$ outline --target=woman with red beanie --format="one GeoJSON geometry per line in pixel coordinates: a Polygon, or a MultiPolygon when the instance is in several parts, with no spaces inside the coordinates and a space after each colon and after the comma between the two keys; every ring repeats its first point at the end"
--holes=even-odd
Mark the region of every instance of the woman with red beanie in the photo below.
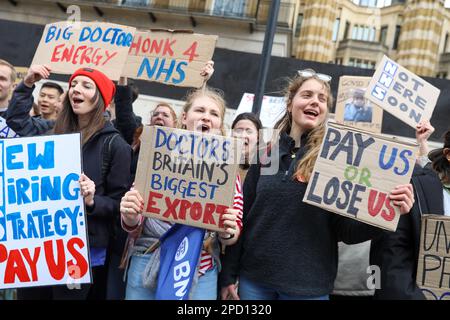
{"type": "MultiPolygon", "coordinates": [[[[80,187],[85,203],[90,252],[90,261],[93,277],[93,284],[82,284],[80,290],[71,290],[65,286],[44,287],[20,289],[18,293],[19,299],[105,299],[107,268],[106,264],[111,231],[115,219],[120,215],[119,210],[120,200],[131,185],[130,176],[131,148],[123,139],[110,121],[105,120],[104,111],[114,97],[115,91],[115,85],[108,77],[98,70],[87,68],[80,68],[70,77],[68,93],[63,102],[63,106],[51,132],[55,134],[81,133],[83,173],[80,178],[80,187]]],[[[17,114],[27,113],[32,103],[32,91],[36,82],[50,76],[50,67],[42,65],[33,65],[13,96],[12,103],[17,114]]],[[[39,132],[39,123],[29,123],[32,132],[39,132]]]]}

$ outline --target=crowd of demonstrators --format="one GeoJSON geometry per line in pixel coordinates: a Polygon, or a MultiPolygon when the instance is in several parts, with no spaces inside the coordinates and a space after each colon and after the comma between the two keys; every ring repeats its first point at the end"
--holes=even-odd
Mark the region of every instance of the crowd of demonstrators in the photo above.
{"type": "MultiPolygon", "coordinates": [[[[330,76],[315,73],[313,70],[304,70],[288,85],[286,103],[287,107],[286,114],[275,126],[280,132],[270,148],[279,147],[279,171],[273,175],[261,175],[261,165],[253,164],[250,168],[244,184],[244,217],[242,234],[236,245],[226,248],[220,282],[222,298],[271,300],[278,299],[327,299],[332,290],[337,268],[337,242],[341,240],[347,243],[359,243],[383,234],[381,229],[341,216],[329,213],[325,210],[302,202],[303,197],[325,132],[325,123],[333,100],[329,84],[330,76]],[[235,286],[239,277],[239,288],[235,286]]],[[[402,213],[408,213],[414,200],[411,185],[402,185],[391,191],[390,198],[402,213]]]]}
{"type": "Polygon", "coordinates": [[[35,87],[35,83],[50,76],[50,68],[43,65],[32,65],[23,81],[13,93],[7,117],[8,126],[16,125],[18,132],[28,132],[27,136],[47,133],[60,134],[80,132],[81,136],[83,171],[79,179],[81,193],[84,198],[88,227],[89,251],[93,280],[92,284],[81,284],[81,290],[71,290],[65,286],[52,286],[18,289],[18,299],[106,299],[107,264],[114,216],[119,215],[119,207],[120,199],[131,184],[130,177],[131,149],[111,123],[105,119],[104,112],[112,100],[116,90],[113,82],[106,76],[98,70],[86,68],[79,69],[72,74],[69,80],[69,90],[64,100],[62,110],[53,124],[49,126],[51,120],[30,117],[29,113],[33,103],[32,93],[35,87]],[[104,165],[106,152],[109,163],[104,165]]]}
{"type": "MultiPolygon", "coordinates": [[[[226,232],[206,232],[193,286],[189,295],[189,299],[258,299],[271,300],[328,299],[331,294],[344,295],[340,289],[350,287],[361,296],[371,296],[374,292],[367,286],[367,251],[371,250],[371,263],[381,267],[381,286],[375,292],[376,299],[425,299],[416,281],[422,213],[450,214],[450,130],[444,136],[444,147],[428,153],[428,140],[434,130],[429,121],[423,121],[416,127],[416,137],[420,147],[416,165],[410,184],[398,186],[391,191],[390,198],[402,213],[396,232],[389,232],[302,202],[324,136],[326,123],[333,101],[328,76],[307,69],[299,72],[286,89],[286,113],[276,125],[276,134],[268,144],[259,140],[262,124],[256,115],[248,113],[239,114],[232,123],[232,136],[243,139],[243,162],[236,180],[234,203],[222,216],[226,232]],[[274,147],[279,149],[278,170],[272,175],[261,174],[262,164],[257,161],[257,150],[264,149],[268,157],[274,147]],[[342,277],[337,278],[338,242],[342,241],[340,254],[348,263],[340,263],[342,277]],[[344,258],[345,244],[358,244],[350,247],[350,257],[344,258]],[[364,257],[354,256],[359,251],[364,257]]],[[[143,199],[140,190],[131,187],[136,172],[143,126],[142,119],[133,113],[133,103],[140,94],[131,79],[121,78],[117,85],[97,69],[81,68],[71,75],[67,93],[50,82],[42,84],[38,99],[39,116],[31,116],[35,83],[50,76],[50,68],[42,65],[31,66],[23,81],[16,88],[8,104],[8,98],[14,87],[15,76],[14,67],[0,59],[0,115],[4,116],[9,127],[21,136],[81,132],[83,171],[79,182],[86,210],[93,284],[81,284],[81,290],[71,290],[64,285],[18,289],[18,299],[155,299],[159,264],[159,248],[153,245],[174,225],[168,222],[143,217],[143,199]],[[106,174],[102,171],[105,165],[105,151],[110,162],[106,174]]],[[[212,134],[224,134],[225,101],[217,91],[205,86],[190,92],[179,119],[170,104],[159,103],[151,113],[149,125],[171,127],[212,134]]],[[[213,63],[209,61],[201,73],[207,80],[213,72],[213,63]]]]}

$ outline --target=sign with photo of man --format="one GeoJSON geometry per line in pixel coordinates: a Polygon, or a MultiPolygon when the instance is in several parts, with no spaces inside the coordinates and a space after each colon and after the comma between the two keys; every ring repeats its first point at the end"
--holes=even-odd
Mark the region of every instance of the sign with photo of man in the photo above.
{"type": "Polygon", "coordinates": [[[383,110],[372,102],[364,97],[366,89],[370,82],[371,77],[347,76],[340,77],[336,105],[335,118],[336,122],[372,132],[377,133],[381,133],[382,124],[383,110]]]}

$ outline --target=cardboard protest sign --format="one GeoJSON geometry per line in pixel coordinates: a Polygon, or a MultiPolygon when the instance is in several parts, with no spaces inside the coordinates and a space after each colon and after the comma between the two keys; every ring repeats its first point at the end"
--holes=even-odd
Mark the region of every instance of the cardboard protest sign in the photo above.
{"type": "Polygon", "coordinates": [[[97,22],[82,22],[78,24],[70,24],[65,21],[47,24],[34,57],[32,64],[45,64],[49,65],[54,73],[71,74],[78,69],[82,67],[87,67],[99,70],[106,74],[112,80],[117,80],[121,77],[122,70],[127,58],[128,52],[132,42],[135,28],[116,24],[97,22]]]}
{"type": "Polygon", "coordinates": [[[365,97],[385,110],[415,129],[417,124],[423,120],[429,120],[431,117],[440,93],[440,90],[430,84],[398,64],[384,56],[372,79],[368,88],[365,93],[365,97]]]}
{"type": "Polygon", "coordinates": [[[416,157],[417,145],[398,141],[339,124],[329,123],[326,132],[325,136],[308,185],[303,201],[341,215],[389,230],[396,230],[399,217],[399,210],[388,198],[389,193],[398,185],[409,183],[414,166],[416,157]]]}
{"type": "Polygon", "coordinates": [[[224,229],[220,218],[226,208],[232,206],[235,189],[235,183],[242,145],[241,141],[233,138],[177,129],[155,126],[145,126],[143,131],[137,171],[135,185],[144,197],[144,216],[219,231],[224,229]]]}
{"type": "Polygon", "coordinates": [[[5,119],[2,117],[0,117],[0,138],[15,138],[19,136],[10,128],[8,126],[5,119]]]}
{"type": "Polygon", "coordinates": [[[123,75],[131,78],[153,81],[171,85],[187,87],[201,87],[203,83],[204,79],[200,74],[207,61],[211,60],[213,54],[218,36],[210,35],[194,34],[186,31],[180,32],[168,30],[153,30],[155,31],[136,32],[130,48],[128,58],[123,71],[123,75]]]}
{"type": "Polygon", "coordinates": [[[371,80],[371,77],[345,76],[341,76],[339,80],[339,85],[336,103],[335,118],[336,122],[340,123],[364,130],[377,133],[381,133],[383,113],[383,109],[373,103],[364,97],[365,92],[371,80]]]}
{"type": "Polygon", "coordinates": [[[450,235],[450,217],[441,215],[430,215],[422,215],[421,228],[421,233],[419,257],[418,261],[417,270],[416,282],[428,300],[450,300],[450,238],[447,237],[450,235]]]}
{"type": "MultiPolygon", "coordinates": [[[[278,120],[282,118],[285,112],[286,108],[285,97],[268,96],[264,95],[261,107],[260,114],[260,119],[264,128],[273,128],[278,120]]],[[[236,111],[235,116],[247,112],[252,112],[252,110],[254,99],[254,94],[248,93],[244,93],[242,97],[239,105],[236,111]]]]}
{"type": "Polygon", "coordinates": [[[1,189],[0,202],[0,289],[62,284],[70,286],[91,282],[91,276],[88,257],[88,248],[84,204],[78,181],[81,171],[80,134],[69,134],[67,135],[46,136],[0,140],[0,159],[2,163],[0,178],[1,189]],[[71,146],[71,151],[67,153],[67,146],[71,146]]]}

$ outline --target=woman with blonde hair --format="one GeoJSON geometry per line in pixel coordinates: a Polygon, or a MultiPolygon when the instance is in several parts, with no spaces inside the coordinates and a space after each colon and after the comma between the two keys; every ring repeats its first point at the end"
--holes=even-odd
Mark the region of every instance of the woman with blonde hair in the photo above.
{"type": "MultiPolygon", "coordinates": [[[[154,244],[173,226],[169,222],[142,217],[144,203],[143,198],[139,190],[133,189],[126,193],[121,202],[122,225],[125,230],[132,234],[138,234],[128,251],[126,261],[128,261],[126,299],[135,300],[156,300],[156,288],[159,269],[151,267],[159,264],[159,249],[154,244]]],[[[219,255],[221,245],[232,245],[237,241],[242,227],[242,194],[239,175],[235,183],[235,195],[232,207],[227,208],[221,218],[226,228],[225,232],[207,232],[203,244],[203,249],[197,267],[194,285],[189,292],[189,298],[195,300],[212,300],[217,299],[217,278],[221,267],[219,255]]],[[[225,102],[222,96],[216,91],[207,87],[190,91],[186,99],[182,114],[178,122],[178,127],[186,130],[211,134],[222,134],[225,111],[225,102]]]]}
{"type": "MultiPolygon", "coordinates": [[[[220,281],[222,299],[277,300],[327,299],[332,290],[337,268],[337,242],[359,243],[381,234],[382,230],[336,214],[331,214],[323,209],[302,202],[324,136],[326,121],[333,101],[329,83],[332,77],[309,70],[301,70],[287,87],[286,100],[287,109],[285,115],[274,128],[279,130],[269,149],[279,148],[279,166],[274,175],[263,174],[260,164],[253,164],[250,168],[244,184],[244,227],[240,238],[236,245],[227,247],[223,262],[223,268],[220,281]],[[239,296],[236,282],[239,276],[239,296]]],[[[412,185],[403,185],[392,191],[390,197],[403,214],[408,212],[413,204],[412,185]]]]}

